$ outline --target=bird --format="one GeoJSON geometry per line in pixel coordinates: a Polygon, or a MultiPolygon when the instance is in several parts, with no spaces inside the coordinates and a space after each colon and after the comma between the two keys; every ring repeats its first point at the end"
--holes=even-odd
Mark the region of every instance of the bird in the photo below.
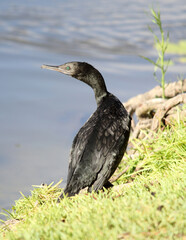
{"type": "Polygon", "coordinates": [[[72,144],[70,155],[68,171],[66,187],[59,197],[58,202],[62,200],[64,196],[71,197],[79,193],[82,189],[87,188],[89,192],[97,192],[102,189],[110,187],[113,185],[108,181],[113,174],[121,161],[126,150],[130,134],[131,118],[126,110],[120,100],[107,90],[103,76],[98,70],[88,63],[84,62],[73,62],[68,62],[58,66],[42,65],[42,68],[57,71],[77,79],[89,85],[93,89],[97,106],[95,111],[81,128],[75,137],[72,144]]]}

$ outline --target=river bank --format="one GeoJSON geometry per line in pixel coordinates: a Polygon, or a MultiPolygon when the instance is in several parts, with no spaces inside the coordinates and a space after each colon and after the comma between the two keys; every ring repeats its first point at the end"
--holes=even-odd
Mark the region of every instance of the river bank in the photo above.
{"type": "Polygon", "coordinates": [[[185,173],[186,165],[185,161],[186,157],[186,129],[185,122],[178,118],[165,127],[161,127],[149,137],[145,137],[141,139],[133,138],[130,141],[130,151],[124,157],[115,174],[114,186],[112,189],[89,194],[83,193],[72,198],[66,198],[58,205],[56,201],[62,190],[58,185],[49,185],[35,186],[30,195],[26,196],[22,195],[20,199],[16,201],[11,211],[7,216],[7,221],[1,226],[0,233],[1,239],[73,239],[111,239],[185,239],[186,233],[184,227],[186,223],[185,214],[185,190],[186,184],[185,173]],[[116,177],[122,172],[120,178],[116,177]]]}

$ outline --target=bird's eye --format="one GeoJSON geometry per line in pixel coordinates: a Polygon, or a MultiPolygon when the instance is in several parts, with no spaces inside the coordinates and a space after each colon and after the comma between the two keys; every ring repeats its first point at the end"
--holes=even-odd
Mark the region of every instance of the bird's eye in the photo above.
{"type": "Polygon", "coordinates": [[[67,65],[66,70],[70,70],[70,67],[68,66],[67,65]]]}

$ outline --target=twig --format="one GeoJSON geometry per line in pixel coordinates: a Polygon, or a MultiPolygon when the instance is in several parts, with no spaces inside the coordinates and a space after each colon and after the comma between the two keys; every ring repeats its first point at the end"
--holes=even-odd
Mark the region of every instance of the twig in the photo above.
{"type": "Polygon", "coordinates": [[[136,114],[138,118],[139,119],[144,118],[148,117],[147,118],[151,117],[151,112],[157,111],[155,110],[160,107],[166,100],[161,98],[154,98],[149,100],[148,100],[145,102],[140,105],[142,106],[139,106],[136,110],[136,114]]]}
{"type": "Polygon", "coordinates": [[[159,108],[154,116],[152,123],[151,129],[152,131],[156,131],[158,128],[160,124],[160,123],[165,116],[168,111],[175,106],[181,103],[186,103],[186,92],[185,94],[181,94],[168,100],[159,108]]]}
{"type": "Polygon", "coordinates": [[[111,182],[109,183],[112,183],[119,179],[126,171],[127,173],[128,168],[129,170],[129,164],[125,169],[116,176],[111,178],[109,181],[111,182]]]}
{"type": "Polygon", "coordinates": [[[152,123],[152,119],[144,119],[140,121],[139,121],[136,126],[133,132],[132,137],[133,138],[138,138],[140,135],[141,130],[150,129],[152,123]]]}

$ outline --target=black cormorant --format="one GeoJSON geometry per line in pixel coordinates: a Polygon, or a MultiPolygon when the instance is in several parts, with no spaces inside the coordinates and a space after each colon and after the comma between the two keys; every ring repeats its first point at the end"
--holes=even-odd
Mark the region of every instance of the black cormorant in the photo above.
{"type": "Polygon", "coordinates": [[[112,94],[108,92],[103,78],[99,71],[89,64],[85,62],[71,62],[56,66],[42,65],[42,68],[53,70],[69,75],[89,85],[94,91],[97,104],[97,108],[96,110],[79,131],[74,140],[72,146],[70,157],[67,182],[64,192],[60,196],[62,199],[65,193],[69,197],[78,194],[81,189],[88,187],[88,191],[91,192],[92,190],[97,191],[105,187],[112,185],[108,180],[115,171],[123,156],[126,149],[129,137],[131,122],[130,117],[121,102],[112,94]]]}

